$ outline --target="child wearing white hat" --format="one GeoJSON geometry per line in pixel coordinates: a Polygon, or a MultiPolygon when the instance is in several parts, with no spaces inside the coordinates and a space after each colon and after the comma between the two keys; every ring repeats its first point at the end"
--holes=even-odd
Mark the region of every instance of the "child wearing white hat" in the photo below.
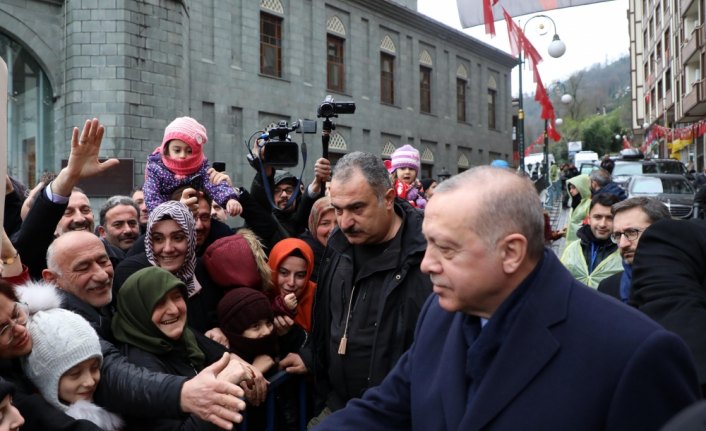
{"type": "Polygon", "coordinates": [[[22,365],[26,375],[39,390],[44,399],[49,403],[65,412],[73,418],[89,420],[106,431],[120,431],[124,425],[120,417],[92,403],[94,393],[100,380],[100,367],[103,360],[99,339],[95,331],[85,319],[77,314],[67,310],[56,308],[33,313],[29,318],[28,327],[33,344],[31,353],[22,358],[22,365]]]}

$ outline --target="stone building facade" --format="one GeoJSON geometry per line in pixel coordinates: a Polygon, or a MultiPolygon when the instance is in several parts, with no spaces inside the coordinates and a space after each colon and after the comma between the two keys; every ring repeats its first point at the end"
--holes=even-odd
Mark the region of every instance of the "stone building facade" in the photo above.
{"type": "MultiPolygon", "coordinates": [[[[512,160],[512,116],[510,74],[517,61],[503,52],[417,13],[415,0],[84,0],[18,0],[0,3],[0,55],[10,67],[8,119],[9,172],[31,185],[43,171],[57,171],[68,154],[71,129],[96,116],[107,126],[102,156],[126,159],[127,174],[135,184],[142,184],[146,156],[159,145],[165,127],[175,116],[192,115],[207,127],[209,138],[204,150],[210,161],[224,161],[235,183],[249,185],[253,172],[245,160],[245,143],[253,133],[281,120],[316,119],[316,108],[328,93],[338,101],[355,101],[357,113],[332,119],[337,127],[331,138],[331,158],[335,160],[347,151],[364,150],[387,156],[399,146],[410,143],[422,153],[424,176],[435,176],[444,169],[452,173],[498,158],[512,160]]],[[[311,177],[313,161],[321,155],[320,135],[306,135],[308,158],[305,177],[311,177]]],[[[299,143],[302,135],[291,135],[299,143]]]]}

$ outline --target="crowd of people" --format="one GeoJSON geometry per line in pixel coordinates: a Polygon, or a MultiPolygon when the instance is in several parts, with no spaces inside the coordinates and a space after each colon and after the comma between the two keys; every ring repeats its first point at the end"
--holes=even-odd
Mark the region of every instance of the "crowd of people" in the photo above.
{"type": "MultiPolygon", "coordinates": [[[[311,183],[264,164],[248,188],[235,186],[227,173],[214,170],[204,155],[208,132],[196,119],[181,116],[167,125],[162,142],[147,160],[144,187],[104,200],[96,223],[90,200],[75,184],[112,168],[119,161],[98,159],[105,130],[96,118],[73,130],[68,165],[55,175],[46,175],[30,190],[8,176],[0,259],[0,429],[59,430],[160,430],[263,429],[298,430],[303,422],[316,430],[586,429],[658,429],[683,409],[697,402],[706,386],[706,348],[700,342],[703,283],[704,225],[671,221],[666,206],[650,198],[624,199],[604,172],[567,179],[571,210],[566,250],[560,260],[545,245],[544,213],[532,180],[501,166],[478,166],[441,183],[421,177],[420,153],[409,144],[398,148],[386,162],[377,154],[351,151],[332,166],[326,158],[316,160],[311,183]],[[672,238],[683,236],[690,253],[664,252],[672,238]],[[244,226],[234,229],[225,222],[239,215],[244,226]],[[269,412],[263,405],[279,379],[269,412]],[[671,277],[672,265],[679,265],[677,289],[671,277]]],[[[267,148],[257,144],[252,153],[259,158],[267,148]]],[[[551,175],[559,180],[559,168],[552,165],[551,175]]]]}

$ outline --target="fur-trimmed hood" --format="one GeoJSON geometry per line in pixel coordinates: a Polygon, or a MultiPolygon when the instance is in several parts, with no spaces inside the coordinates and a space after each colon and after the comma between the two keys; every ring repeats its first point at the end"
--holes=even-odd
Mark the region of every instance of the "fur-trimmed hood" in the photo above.
{"type": "Polygon", "coordinates": [[[71,404],[66,412],[67,414],[75,419],[82,419],[90,421],[105,431],[119,431],[123,429],[124,423],[122,419],[117,415],[89,401],[81,400],[71,404]]]}
{"type": "Polygon", "coordinates": [[[63,299],[59,289],[52,283],[44,281],[30,281],[14,287],[20,302],[27,304],[29,308],[30,315],[40,311],[48,310],[56,308],[61,308],[63,299]]]}

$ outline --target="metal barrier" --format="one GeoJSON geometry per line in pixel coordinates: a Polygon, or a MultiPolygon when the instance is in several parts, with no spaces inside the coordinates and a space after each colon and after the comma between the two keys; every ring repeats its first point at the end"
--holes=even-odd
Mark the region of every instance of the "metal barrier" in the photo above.
{"type": "MultiPolygon", "coordinates": [[[[299,431],[305,431],[307,424],[307,388],[305,379],[301,376],[291,374],[284,371],[279,371],[268,379],[268,392],[265,404],[266,418],[266,431],[274,431],[277,429],[276,416],[276,395],[278,387],[288,381],[298,380],[299,386],[298,390],[299,416],[299,431]]],[[[244,419],[238,428],[241,431],[248,431],[247,410],[245,410],[244,419]]]]}

